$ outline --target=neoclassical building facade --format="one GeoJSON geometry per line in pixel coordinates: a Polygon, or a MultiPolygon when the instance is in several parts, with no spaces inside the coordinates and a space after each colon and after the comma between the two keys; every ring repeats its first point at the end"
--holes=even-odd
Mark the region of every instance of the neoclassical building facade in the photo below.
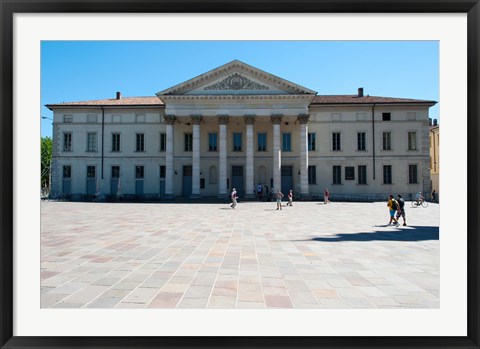
{"type": "Polygon", "coordinates": [[[321,197],[326,186],[335,198],[351,200],[381,200],[390,193],[414,194],[419,191],[431,193],[429,141],[429,109],[436,101],[368,96],[361,87],[353,95],[319,95],[314,91],[236,60],[149,97],[123,97],[118,91],[116,98],[52,104],[46,106],[53,111],[53,144],[51,196],[89,195],[130,196],[159,198],[178,197],[225,197],[234,186],[242,197],[253,197],[258,185],[285,192],[291,189],[298,195],[307,198],[321,197]]]}

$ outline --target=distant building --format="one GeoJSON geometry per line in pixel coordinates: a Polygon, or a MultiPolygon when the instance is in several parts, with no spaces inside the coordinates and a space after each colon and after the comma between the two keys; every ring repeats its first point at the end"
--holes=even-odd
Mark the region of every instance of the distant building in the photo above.
{"type": "MultiPolygon", "coordinates": [[[[430,137],[429,135],[430,143],[430,171],[432,192],[434,190],[439,193],[439,137],[439,125],[435,118],[430,124],[430,137]]],[[[437,193],[437,198],[439,198],[438,195],[437,193]]]]}
{"type": "Polygon", "coordinates": [[[329,188],[334,199],[361,200],[385,199],[389,193],[402,193],[407,198],[417,192],[431,193],[429,143],[429,109],[436,101],[363,95],[363,87],[354,95],[319,95],[313,91],[236,60],[149,97],[124,97],[118,92],[116,98],[52,104],[46,106],[53,111],[52,196],[87,195],[102,194],[115,196],[119,194],[155,197],[225,197],[234,186],[242,197],[252,197],[258,183],[287,193],[290,188],[303,197],[321,197],[325,187],[329,188]]]}

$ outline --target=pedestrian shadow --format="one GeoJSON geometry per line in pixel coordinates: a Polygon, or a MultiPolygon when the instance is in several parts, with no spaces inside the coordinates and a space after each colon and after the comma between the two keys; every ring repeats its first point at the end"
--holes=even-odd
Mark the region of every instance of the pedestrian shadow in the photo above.
{"type": "Polygon", "coordinates": [[[360,242],[377,241],[402,241],[409,242],[418,241],[439,240],[439,227],[435,226],[409,226],[405,228],[394,228],[393,230],[385,231],[362,232],[349,234],[338,234],[330,236],[320,236],[309,239],[301,240],[294,240],[297,241],[306,241],[329,242],[333,242],[356,241],[360,242]]]}
{"type": "Polygon", "coordinates": [[[218,209],[223,210],[232,210],[231,206],[230,208],[221,207],[218,209]]]}

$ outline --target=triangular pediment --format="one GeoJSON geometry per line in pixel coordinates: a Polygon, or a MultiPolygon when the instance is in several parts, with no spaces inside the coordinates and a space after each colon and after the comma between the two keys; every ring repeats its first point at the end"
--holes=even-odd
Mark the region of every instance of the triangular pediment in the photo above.
{"type": "Polygon", "coordinates": [[[303,94],[315,96],[316,92],[246,64],[237,60],[235,60],[201,75],[165,90],[157,93],[157,97],[168,96],[183,96],[220,95],[296,95],[303,94]]]}

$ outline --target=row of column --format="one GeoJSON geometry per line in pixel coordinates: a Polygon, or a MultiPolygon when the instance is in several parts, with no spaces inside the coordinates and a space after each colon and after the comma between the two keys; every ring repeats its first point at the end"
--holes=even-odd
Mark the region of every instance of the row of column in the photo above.
{"type": "MultiPolygon", "coordinates": [[[[218,115],[219,131],[219,166],[218,195],[222,197],[228,195],[227,180],[227,127],[229,115],[218,115]]],[[[297,117],[300,125],[300,195],[308,196],[308,128],[309,114],[302,114],[297,117]]],[[[192,197],[200,197],[200,124],[202,120],[202,115],[191,115],[191,122],[193,126],[192,135],[192,197]]],[[[254,156],[253,125],[255,121],[255,115],[245,115],[244,119],[246,126],[246,181],[245,190],[247,196],[254,195],[255,186],[254,175],[254,156]]],[[[173,162],[173,128],[176,118],[174,115],[165,115],[164,119],[166,126],[166,170],[165,195],[174,197],[173,184],[174,173],[173,162]]],[[[281,189],[281,142],[280,138],[281,132],[280,128],[282,117],[279,113],[271,116],[271,120],[273,124],[273,185],[276,190],[281,189]]]]}

